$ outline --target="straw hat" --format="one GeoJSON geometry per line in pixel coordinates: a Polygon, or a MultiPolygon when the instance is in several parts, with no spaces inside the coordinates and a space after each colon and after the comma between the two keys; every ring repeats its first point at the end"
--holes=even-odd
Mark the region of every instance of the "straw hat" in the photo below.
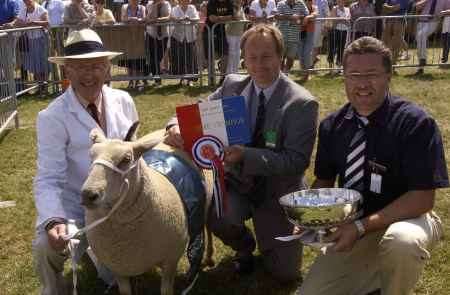
{"type": "Polygon", "coordinates": [[[66,60],[75,59],[89,59],[101,57],[108,57],[109,60],[123,53],[119,52],[106,51],[100,38],[96,32],[90,29],[83,29],[70,32],[64,46],[64,56],[56,56],[47,58],[49,61],[63,66],[66,60]]]}

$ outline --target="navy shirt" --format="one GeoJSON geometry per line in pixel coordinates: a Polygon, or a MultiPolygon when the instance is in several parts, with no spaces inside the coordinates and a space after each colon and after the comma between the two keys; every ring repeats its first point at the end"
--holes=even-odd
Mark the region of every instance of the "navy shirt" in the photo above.
{"type": "MultiPolygon", "coordinates": [[[[449,186],[447,170],[441,135],[435,120],[416,105],[400,98],[388,95],[383,104],[367,118],[370,122],[366,127],[366,136],[367,142],[365,152],[364,183],[364,190],[360,193],[364,196],[363,209],[364,217],[381,209],[405,193],[412,190],[429,190],[449,186]],[[382,176],[380,194],[370,191],[370,181],[372,172],[382,176]]],[[[339,188],[343,186],[343,177],[346,166],[346,158],[350,142],[358,127],[356,113],[349,103],[339,110],[326,117],[321,123],[319,129],[319,139],[315,167],[315,174],[318,179],[333,180],[337,175],[339,188]]]]}
{"type": "Polygon", "coordinates": [[[19,5],[17,1],[15,0],[1,0],[0,3],[0,25],[11,22],[15,17],[16,19],[19,13],[19,5]]]}

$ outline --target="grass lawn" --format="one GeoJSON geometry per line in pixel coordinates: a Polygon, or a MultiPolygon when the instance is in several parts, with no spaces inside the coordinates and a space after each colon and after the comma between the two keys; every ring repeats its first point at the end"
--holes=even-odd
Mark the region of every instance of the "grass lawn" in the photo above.
{"type": "MultiPolygon", "coordinates": [[[[31,251],[31,242],[34,231],[35,213],[32,190],[32,183],[35,172],[36,149],[35,130],[35,120],[38,111],[46,107],[51,98],[45,100],[30,97],[20,99],[19,109],[21,128],[17,130],[11,130],[0,138],[0,201],[13,200],[17,201],[17,206],[0,210],[0,295],[38,294],[39,284],[33,270],[31,251]]],[[[191,294],[293,294],[300,281],[289,285],[277,283],[264,273],[260,259],[257,263],[257,272],[253,275],[243,278],[235,277],[230,260],[233,253],[216,239],[215,244],[216,250],[215,259],[217,264],[215,268],[207,269],[200,276],[191,294]]],[[[450,73],[435,69],[426,69],[430,73],[418,78],[410,75],[413,69],[402,69],[399,76],[394,76],[392,84],[392,93],[405,96],[425,108],[437,121],[443,136],[448,161],[450,157],[449,147],[450,133],[450,104],[447,100],[450,92],[450,73]]],[[[168,118],[173,115],[175,106],[195,101],[199,97],[204,97],[211,92],[212,88],[184,88],[170,84],[155,89],[151,88],[143,93],[132,93],[138,108],[141,122],[140,135],[163,127],[168,118]]],[[[416,289],[416,294],[450,294],[450,285],[447,281],[450,277],[450,248],[447,243],[450,232],[450,190],[440,190],[437,195],[436,210],[443,220],[447,237],[434,250],[416,289]]],[[[346,102],[342,77],[319,75],[306,83],[305,87],[315,95],[320,103],[321,118],[346,102]]],[[[79,294],[100,294],[104,287],[95,277],[95,272],[89,263],[83,263],[79,294]]],[[[155,273],[146,274],[143,286],[147,293],[159,293],[159,275],[155,273]]],[[[315,255],[310,249],[305,249],[305,253],[302,273],[306,271],[315,255]]],[[[177,280],[178,289],[186,267],[186,260],[182,259],[177,280]]],[[[307,177],[312,180],[310,168],[307,177]]],[[[67,277],[70,281],[70,271],[67,277]]]]}

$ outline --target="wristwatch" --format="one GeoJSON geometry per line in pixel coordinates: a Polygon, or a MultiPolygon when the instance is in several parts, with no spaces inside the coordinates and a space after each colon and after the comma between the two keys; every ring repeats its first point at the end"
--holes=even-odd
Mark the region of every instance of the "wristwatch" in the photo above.
{"type": "Polygon", "coordinates": [[[363,237],[365,235],[366,231],[366,230],[361,220],[355,220],[354,223],[357,229],[359,236],[359,238],[363,237]]]}

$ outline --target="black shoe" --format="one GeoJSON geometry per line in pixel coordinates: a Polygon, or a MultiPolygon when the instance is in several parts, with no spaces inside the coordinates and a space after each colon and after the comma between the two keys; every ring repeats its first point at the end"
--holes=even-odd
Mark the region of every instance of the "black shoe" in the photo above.
{"type": "Polygon", "coordinates": [[[367,295],[380,295],[381,294],[381,290],[379,289],[377,289],[371,292],[366,294],[367,295]]]}
{"type": "Polygon", "coordinates": [[[233,260],[233,262],[235,271],[240,275],[248,275],[254,272],[254,259],[253,255],[249,254],[251,255],[236,257],[233,260]]]}
{"type": "Polygon", "coordinates": [[[415,75],[423,75],[424,73],[424,69],[420,68],[416,71],[415,75]]]}

